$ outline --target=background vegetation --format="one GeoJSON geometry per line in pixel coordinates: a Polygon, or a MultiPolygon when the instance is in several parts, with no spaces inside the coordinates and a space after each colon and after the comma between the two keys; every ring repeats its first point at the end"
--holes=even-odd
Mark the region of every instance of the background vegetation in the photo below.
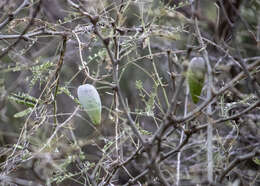
{"type": "Polygon", "coordinates": [[[176,185],[245,185],[260,186],[260,113],[259,109],[260,97],[260,0],[211,0],[177,0],[141,0],[137,1],[129,0],[0,0],[0,159],[0,185],[176,185]],[[100,125],[94,125],[78,102],[76,93],[78,86],[86,83],[92,84],[97,88],[102,100],[102,121],[100,125]],[[193,104],[186,80],[187,67],[191,58],[198,56],[204,57],[207,68],[206,79],[198,104],[193,104]]]}

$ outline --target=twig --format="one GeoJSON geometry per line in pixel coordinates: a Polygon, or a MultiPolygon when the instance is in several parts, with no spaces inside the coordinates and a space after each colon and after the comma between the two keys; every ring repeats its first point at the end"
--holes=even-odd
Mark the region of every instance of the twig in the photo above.
{"type": "Polygon", "coordinates": [[[154,170],[156,174],[156,175],[159,179],[161,183],[165,186],[170,186],[170,185],[165,178],[162,173],[160,169],[158,164],[155,162],[153,168],[154,166],[154,170]]]}
{"type": "MultiPolygon", "coordinates": [[[[121,102],[121,103],[126,114],[130,125],[129,125],[142,144],[144,145],[145,143],[141,135],[135,125],[135,123],[132,118],[130,114],[127,106],[126,105],[125,101],[123,97],[120,89],[118,77],[114,77],[115,83],[116,85],[115,90],[116,88],[121,102]]],[[[96,26],[96,22],[93,21],[95,20],[92,20],[92,22],[94,26],[94,33],[100,38],[106,49],[110,59],[112,61],[113,65],[113,70],[114,76],[118,76],[116,72],[119,61],[116,60],[110,48],[109,47],[109,38],[103,38],[103,37],[98,30],[96,26]]],[[[93,19],[95,18],[91,18],[93,19]]]]}
{"type": "MultiPolygon", "coordinates": [[[[260,101],[259,100],[257,101],[253,104],[252,104],[248,107],[242,111],[236,114],[226,118],[222,118],[214,121],[212,121],[212,125],[222,123],[226,121],[233,120],[237,118],[242,116],[243,115],[247,113],[256,107],[260,104],[260,101]]],[[[200,126],[195,129],[195,130],[199,130],[203,129],[207,127],[207,124],[200,126]]]]}
{"type": "Polygon", "coordinates": [[[148,167],[147,169],[146,169],[143,171],[141,171],[143,172],[134,178],[128,181],[129,182],[124,185],[122,186],[129,186],[135,183],[141,178],[146,175],[149,171],[148,167]]]}
{"type": "Polygon", "coordinates": [[[41,30],[34,32],[30,32],[26,34],[22,35],[13,34],[11,35],[0,35],[0,40],[7,39],[16,39],[21,37],[21,39],[28,40],[29,40],[34,37],[37,36],[56,36],[54,35],[60,36],[64,36],[69,34],[68,32],[62,31],[54,31],[43,28],[41,28],[41,30]]]}
{"type": "Polygon", "coordinates": [[[226,19],[231,28],[234,26],[234,25],[230,19],[229,18],[227,13],[223,4],[223,0],[218,0],[219,4],[220,2],[221,9],[224,15],[224,16],[226,19]]]}
{"type": "Polygon", "coordinates": [[[13,185],[19,184],[17,185],[32,186],[43,186],[43,185],[34,181],[22,179],[15,177],[8,176],[4,175],[0,175],[0,180],[2,180],[1,184],[5,184],[4,183],[8,185],[12,185],[15,184],[13,185]],[[12,183],[14,184],[11,184],[12,183]]]}
{"type": "Polygon", "coordinates": [[[257,15],[257,29],[256,33],[257,31],[256,36],[256,40],[258,49],[260,49],[260,11],[258,8],[257,15]]]}
{"type": "MultiPolygon", "coordinates": [[[[186,117],[178,117],[176,118],[172,117],[172,121],[168,121],[170,122],[168,124],[170,125],[178,123],[186,122],[192,120],[199,115],[202,110],[217,96],[220,95],[231,87],[235,85],[238,81],[242,79],[245,75],[244,71],[243,71],[239,73],[239,74],[226,84],[227,85],[223,87],[216,92],[215,93],[212,97],[205,100],[202,104],[197,107],[192,111],[188,113],[186,117]]],[[[255,69],[255,68],[259,66],[260,62],[260,60],[258,61],[257,61],[251,65],[250,65],[247,67],[249,71],[251,71],[255,69]]]]}
{"type": "Polygon", "coordinates": [[[21,3],[19,7],[13,12],[9,14],[7,18],[1,23],[0,24],[0,29],[1,29],[11,21],[12,21],[17,14],[26,6],[29,4],[29,0],[24,0],[23,3],[21,3]]]}
{"type": "Polygon", "coordinates": [[[69,122],[75,115],[79,109],[79,106],[77,106],[73,113],[62,123],[55,128],[55,130],[49,138],[48,140],[40,150],[37,151],[40,152],[46,148],[51,142],[61,128],[65,127],[69,122]]]}
{"type": "Polygon", "coordinates": [[[167,57],[169,72],[169,74],[172,80],[172,88],[171,86],[172,93],[175,89],[175,80],[176,82],[175,78],[176,78],[174,73],[173,64],[172,65],[173,61],[171,57],[171,51],[167,51],[167,57]]]}
{"type": "MultiPolygon", "coordinates": [[[[180,171],[181,155],[181,151],[179,151],[177,155],[177,166],[176,185],[179,186],[180,176],[180,171]]],[[[187,85],[186,87],[185,103],[184,112],[184,117],[186,116],[188,109],[188,103],[189,93],[189,89],[187,85]]],[[[183,140],[184,136],[184,132],[185,133],[183,129],[181,133],[180,144],[181,144],[183,140]]],[[[184,124],[184,128],[185,130],[185,126],[184,124]]]]}
{"type": "Polygon", "coordinates": [[[221,184],[223,180],[226,175],[235,167],[239,164],[244,161],[260,155],[260,150],[258,149],[259,150],[254,150],[253,152],[243,155],[236,157],[223,172],[220,176],[219,179],[219,181],[221,184]]]}
{"type": "Polygon", "coordinates": [[[255,91],[258,98],[259,100],[260,98],[260,94],[259,90],[257,86],[257,83],[254,78],[254,81],[250,74],[247,68],[246,67],[245,63],[242,57],[238,47],[238,44],[236,44],[236,48],[240,58],[240,60],[238,60],[238,61],[246,75],[247,75],[249,83],[248,86],[249,84],[249,89],[252,93],[253,91],[253,87],[255,91]]]}
{"type": "Polygon", "coordinates": [[[60,56],[57,66],[55,73],[55,77],[56,85],[54,93],[54,99],[53,97],[54,103],[53,101],[54,107],[54,124],[57,124],[56,107],[57,107],[56,102],[56,98],[58,91],[60,75],[61,69],[63,65],[64,57],[66,50],[67,41],[67,37],[65,35],[63,38],[62,48],[60,54],[60,56]]]}
{"type": "MultiPolygon", "coordinates": [[[[120,141],[120,136],[119,117],[119,105],[118,90],[116,89],[114,89],[114,94],[115,112],[115,123],[116,145],[116,151],[119,161],[123,160],[123,148],[121,144],[119,148],[120,141]]],[[[120,57],[120,51],[119,42],[117,38],[118,37],[113,37],[114,47],[114,51],[115,61],[119,61],[120,57]]],[[[118,75],[119,73],[119,67],[118,63],[114,65],[113,69],[114,73],[113,74],[113,81],[115,82],[119,81],[118,75]]],[[[116,19],[115,23],[112,24],[113,30],[113,35],[116,35],[116,30],[117,24],[119,24],[118,19],[119,21],[119,15],[123,12],[119,12],[122,10],[123,5],[121,5],[118,13],[116,19]]]]}
{"type": "Polygon", "coordinates": [[[162,155],[160,159],[160,163],[161,162],[165,160],[174,154],[180,152],[181,149],[188,143],[189,139],[192,135],[193,134],[197,131],[194,130],[192,131],[187,131],[185,132],[186,136],[185,138],[179,146],[175,149],[167,153],[162,155]]]}
{"type": "Polygon", "coordinates": [[[78,36],[75,31],[72,31],[72,32],[75,36],[78,43],[79,51],[79,55],[82,66],[84,69],[84,70],[86,77],[94,81],[94,82],[99,80],[94,78],[90,75],[88,66],[86,66],[83,58],[82,51],[82,44],[78,36]]]}
{"type": "Polygon", "coordinates": [[[140,145],[133,154],[127,159],[123,162],[115,166],[115,167],[110,175],[106,178],[104,179],[106,180],[104,184],[105,185],[107,185],[111,179],[113,175],[114,175],[118,168],[119,168],[126,165],[131,162],[134,158],[138,156],[138,154],[142,152],[144,150],[140,145]]]}
{"type": "Polygon", "coordinates": [[[34,18],[36,17],[40,10],[41,6],[41,4],[42,0],[39,0],[38,4],[33,13],[29,23],[28,24],[21,34],[17,40],[6,49],[4,50],[2,54],[0,54],[0,59],[6,55],[9,51],[19,43],[22,38],[22,37],[29,29],[34,23],[34,18]]]}
{"type": "MultiPolygon", "coordinates": [[[[210,101],[207,107],[208,126],[207,129],[207,159],[208,167],[207,165],[208,171],[207,170],[208,176],[208,180],[209,182],[213,182],[213,163],[214,165],[213,158],[213,150],[212,143],[213,133],[213,129],[211,121],[212,108],[212,104],[210,101]]],[[[195,20],[195,29],[200,45],[203,49],[202,51],[205,62],[206,60],[208,80],[207,89],[207,98],[208,100],[212,98],[212,91],[214,90],[213,79],[213,75],[211,66],[209,61],[208,54],[206,47],[202,39],[198,25],[198,21],[196,17],[195,20]]]]}
{"type": "Polygon", "coordinates": [[[238,10],[233,4],[234,3],[229,2],[230,5],[232,9],[240,19],[242,23],[246,28],[251,35],[252,35],[255,40],[257,40],[256,37],[256,36],[251,29],[250,26],[244,19],[240,14],[238,10]]]}
{"type": "Polygon", "coordinates": [[[169,121],[168,121],[170,117],[172,112],[176,109],[177,103],[177,99],[181,91],[183,84],[185,80],[185,78],[183,74],[177,88],[175,91],[174,95],[171,100],[170,105],[164,117],[163,122],[162,122],[160,127],[155,133],[151,139],[151,143],[154,143],[155,139],[161,139],[161,138],[164,133],[168,128],[171,125],[168,125],[169,121]]]}

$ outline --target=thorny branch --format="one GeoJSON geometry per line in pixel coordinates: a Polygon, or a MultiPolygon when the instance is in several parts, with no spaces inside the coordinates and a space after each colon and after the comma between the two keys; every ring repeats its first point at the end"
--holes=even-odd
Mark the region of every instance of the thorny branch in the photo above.
{"type": "Polygon", "coordinates": [[[232,169],[242,162],[246,160],[250,159],[256,156],[259,156],[260,154],[260,150],[258,149],[250,153],[236,157],[235,160],[232,161],[229,165],[222,173],[219,178],[219,182],[221,183],[226,175],[231,171],[232,171],[232,169]]]}
{"type": "Polygon", "coordinates": [[[41,4],[42,0],[39,0],[39,1],[35,9],[34,10],[34,11],[29,22],[23,31],[20,35],[19,37],[12,45],[8,46],[9,47],[5,49],[0,55],[0,60],[3,57],[14,47],[21,41],[22,37],[29,29],[34,23],[34,20],[38,13],[39,13],[41,6],[41,4]]]}

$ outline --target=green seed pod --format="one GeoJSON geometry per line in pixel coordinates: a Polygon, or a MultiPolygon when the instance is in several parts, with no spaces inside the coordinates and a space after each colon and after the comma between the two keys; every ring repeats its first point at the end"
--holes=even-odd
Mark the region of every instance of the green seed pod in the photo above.
{"type": "Polygon", "coordinates": [[[100,124],[101,120],[101,100],[99,95],[96,89],[93,85],[88,84],[84,84],[84,85],[79,86],[77,92],[79,100],[79,101],[86,111],[88,115],[94,124],[100,124]]]}
{"type": "Polygon", "coordinates": [[[190,62],[188,67],[187,76],[188,83],[189,87],[190,94],[192,98],[192,100],[195,104],[199,101],[199,97],[201,93],[204,84],[206,69],[205,62],[203,58],[201,57],[194,57],[190,62]]]}

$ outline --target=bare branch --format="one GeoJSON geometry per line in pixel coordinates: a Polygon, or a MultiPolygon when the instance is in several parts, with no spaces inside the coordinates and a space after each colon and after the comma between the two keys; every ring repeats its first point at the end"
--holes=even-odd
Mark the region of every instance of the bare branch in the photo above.
{"type": "Polygon", "coordinates": [[[226,169],[224,169],[224,170],[220,176],[219,178],[219,182],[222,183],[223,180],[226,175],[239,164],[244,161],[260,155],[260,150],[255,149],[253,152],[239,156],[235,158],[236,159],[232,161],[226,169]]]}
{"type": "Polygon", "coordinates": [[[39,0],[38,4],[35,9],[30,20],[28,24],[23,31],[17,40],[6,49],[0,54],[0,59],[6,55],[9,51],[19,43],[22,38],[22,37],[29,29],[34,23],[34,18],[36,17],[40,10],[41,6],[41,1],[43,0],[39,0]]]}
{"type": "Polygon", "coordinates": [[[13,20],[16,15],[26,6],[29,5],[29,0],[24,0],[23,3],[21,3],[19,7],[13,12],[9,14],[7,18],[1,23],[0,24],[0,29],[1,29],[6,25],[13,20]]]}

